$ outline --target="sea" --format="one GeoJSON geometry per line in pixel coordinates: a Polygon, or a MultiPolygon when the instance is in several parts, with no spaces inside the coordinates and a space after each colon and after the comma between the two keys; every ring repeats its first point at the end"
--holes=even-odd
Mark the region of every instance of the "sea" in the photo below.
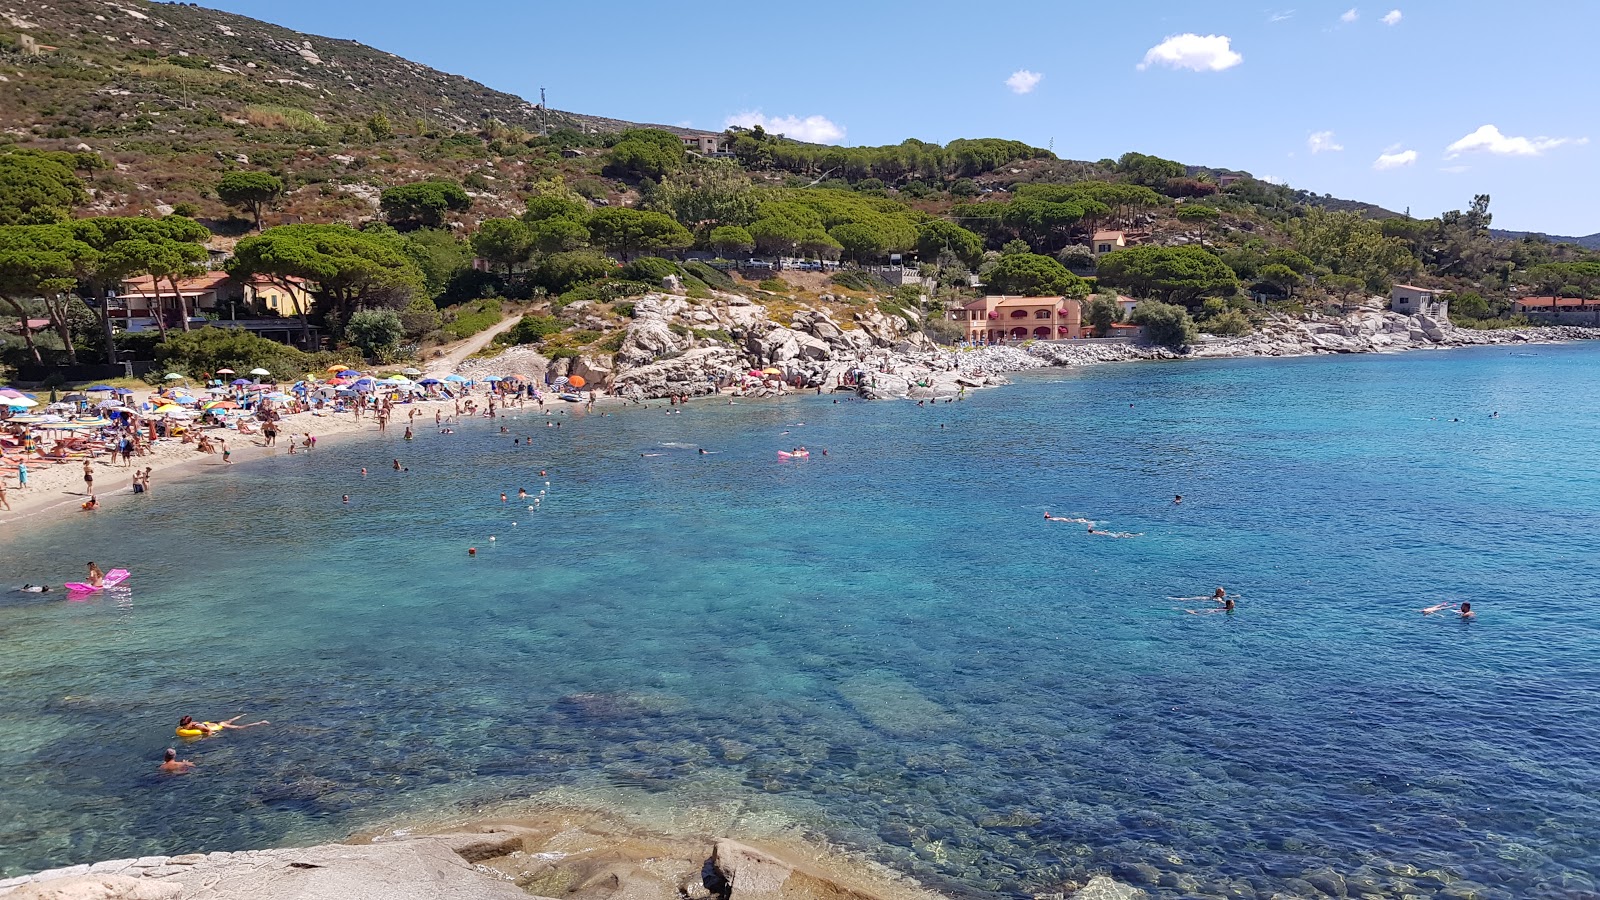
{"type": "Polygon", "coordinates": [[[399,430],[153,483],[150,496],[113,495],[100,512],[23,522],[0,537],[0,585],[77,580],[88,561],[133,572],[124,587],[83,600],[0,591],[0,877],[102,859],[318,842],[422,813],[462,814],[534,796],[621,810],[736,803],[752,821],[780,821],[961,898],[1060,896],[1102,873],[1161,897],[1597,898],[1600,892],[1600,343],[1333,357],[1125,364],[1021,373],[1012,385],[926,406],[831,395],[584,410],[567,404],[463,422],[441,435],[428,418],[407,443],[399,430]],[[173,732],[183,714],[272,724],[184,743],[173,732]],[[188,777],[156,772],[166,746],[198,764],[188,777]],[[1231,614],[1206,599],[1220,586],[1238,599],[1231,614]],[[1470,602],[1472,618],[1425,607],[1470,602]]]}

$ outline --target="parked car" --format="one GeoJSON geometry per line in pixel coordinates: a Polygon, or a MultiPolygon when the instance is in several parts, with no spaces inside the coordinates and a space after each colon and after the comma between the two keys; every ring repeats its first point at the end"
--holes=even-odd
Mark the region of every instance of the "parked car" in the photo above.
{"type": "Polygon", "coordinates": [[[771,269],[775,268],[774,264],[768,261],[752,258],[747,260],[742,264],[744,268],[761,269],[771,269]]]}

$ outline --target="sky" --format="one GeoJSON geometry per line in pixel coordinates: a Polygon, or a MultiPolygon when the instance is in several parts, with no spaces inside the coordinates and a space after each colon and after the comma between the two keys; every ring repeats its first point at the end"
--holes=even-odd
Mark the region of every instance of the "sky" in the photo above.
{"type": "Polygon", "coordinates": [[[1377,6],[1359,2],[1152,0],[1092,3],[1079,0],[1016,0],[1001,4],[819,0],[801,3],[494,0],[204,0],[205,4],[317,35],[350,39],[535,100],[544,86],[551,108],[628,120],[720,130],[729,124],[755,124],[805,140],[856,145],[999,136],[1053,149],[1062,158],[1097,160],[1136,150],[1196,165],[1244,170],[1269,180],[1425,217],[1468,206],[1474,194],[1489,193],[1495,227],[1577,236],[1600,233],[1600,73],[1592,36],[1600,33],[1600,3],[1593,0],[1386,0],[1377,6]]]}

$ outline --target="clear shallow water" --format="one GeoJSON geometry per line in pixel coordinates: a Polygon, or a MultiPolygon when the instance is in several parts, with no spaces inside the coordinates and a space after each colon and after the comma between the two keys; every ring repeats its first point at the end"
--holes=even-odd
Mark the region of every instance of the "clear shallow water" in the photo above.
{"type": "Polygon", "coordinates": [[[1325,869],[1390,890],[1445,897],[1465,879],[1491,897],[1591,897],[1600,846],[1600,631],[1594,533],[1600,524],[1600,347],[1564,346],[1375,357],[1115,366],[1046,373],[936,409],[813,398],[583,418],[567,409],[558,431],[526,412],[510,426],[531,448],[476,422],[449,436],[374,438],[157,485],[153,503],[125,497],[92,518],[33,526],[0,542],[0,582],[69,579],[90,559],[135,570],[129,595],[79,603],[0,595],[0,862],[4,875],[74,862],[192,849],[232,849],[340,836],[381,816],[491,802],[559,787],[565,796],[673,805],[742,797],[751,810],[779,811],[959,895],[1044,893],[1098,870],[1144,884],[1160,896],[1315,894],[1300,878],[1325,869]],[[180,714],[271,718],[272,726],[189,745],[198,775],[164,780],[153,769],[180,714]],[[1189,598],[1223,585],[1243,595],[1237,615],[1186,615],[1189,598]],[[1446,599],[1472,599],[1481,616],[1471,624],[1418,611],[1446,599]],[[1044,510],[1144,536],[1120,541],[1042,519],[1044,510]],[[540,511],[515,502],[515,489],[541,490],[540,467],[553,482],[540,511]],[[831,455],[781,464],[774,453],[799,443],[831,455]]]}

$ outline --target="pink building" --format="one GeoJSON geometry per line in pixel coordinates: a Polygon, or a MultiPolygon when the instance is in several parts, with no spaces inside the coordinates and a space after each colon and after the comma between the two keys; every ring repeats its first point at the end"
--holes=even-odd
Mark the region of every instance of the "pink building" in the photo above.
{"type": "Polygon", "coordinates": [[[1004,341],[1072,339],[1082,337],[1081,308],[1077,301],[1059,297],[987,296],[952,310],[950,318],[965,327],[965,340],[972,342],[996,343],[1004,341]]]}

